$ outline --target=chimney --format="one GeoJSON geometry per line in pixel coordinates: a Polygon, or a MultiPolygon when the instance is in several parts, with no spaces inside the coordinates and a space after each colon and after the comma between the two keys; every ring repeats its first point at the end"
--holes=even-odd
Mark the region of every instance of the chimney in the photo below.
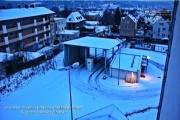
{"type": "Polygon", "coordinates": [[[28,5],[25,5],[25,8],[28,8],[28,5]]]}
{"type": "Polygon", "coordinates": [[[20,4],[19,6],[18,4],[18,8],[21,8],[20,4]]]}

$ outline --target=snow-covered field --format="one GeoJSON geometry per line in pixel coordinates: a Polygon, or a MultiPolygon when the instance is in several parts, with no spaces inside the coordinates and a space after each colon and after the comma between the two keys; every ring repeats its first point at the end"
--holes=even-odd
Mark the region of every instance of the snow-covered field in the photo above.
{"type": "MultiPolygon", "coordinates": [[[[72,99],[72,103],[74,107],[73,111],[73,115],[74,119],[85,115],[99,109],[109,105],[113,104],[130,120],[155,120],[157,112],[157,106],[158,106],[163,73],[162,69],[159,68],[159,65],[164,65],[165,63],[166,56],[164,53],[160,53],[149,51],[138,50],[137,52],[148,54],[153,62],[150,62],[146,74],[145,72],[146,77],[140,79],[139,83],[133,84],[126,83],[122,80],[118,81],[120,82],[119,86],[117,78],[112,78],[103,72],[103,67],[101,67],[93,74],[85,69],[84,63],[75,69],[71,69],[71,77],[72,99]],[[103,78],[104,76],[108,77],[104,80],[103,78]]],[[[63,67],[63,51],[54,59],[58,63],[54,65],[56,69],[51,69],[47,70],[44,74],[39,73],[35,75],[33,75],[27,79],[22,79],[21,83],[18,88],[12,90],[5,93],[4,92],[0,94],[0,120],[18,120],[16,119],[37,120],[45,119],[50,120],[70,120],[71,116],[69,106],[70,106],[68,71],[59,70],[57,69],[63,67]]],[[[14,78],[18,79],[22,78],[22,73],[26,74],[32,70],[28,69],[21,73],[17,73],[8,81],[13,81],[14,78]]],[[[100,60],[95,67],[96,68],[102,64],[100,60]]],[[[5,83],[2,81],[1,85],[5,83]]]]}

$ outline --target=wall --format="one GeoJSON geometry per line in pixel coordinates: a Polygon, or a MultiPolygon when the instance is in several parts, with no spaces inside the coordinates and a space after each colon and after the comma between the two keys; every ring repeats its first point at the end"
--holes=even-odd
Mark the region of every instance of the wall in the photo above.
{"type": "Polygon", "coordinates": [[[178,0],[178,4],[176,18],[174,28],[173,38],[172,43],[170,54],[170,57],[168,67],[167,74],[164,91],[165,92],[161,93],[161,96],[163,96],[162,102],[162,106],[160,110],[160,118],[157,120],[180,120],[180,74],[179,70],[180,66],[180,49],[179,44],[180,46],[180,39],[179,41],[180,35],[180,28],[179,30],[180,22],[180,3],[178,0]]]}
{"type": "MultiPolygon", "coordinates": [[[[84,62],[85,60],[85,48],[83,47],[76,46],[64,45],[64,65],[67,66],[72,64],[76,62],[84,62]],[[69,56],[69,60],[68,57],[68,55],[69,56]],[[68,50],[69,48],[69,51],[68,50]],[[69,55],[68,54],[69,52],[69,55]]],[[[89,48],[88,51],[89,53],[89,48]]]]}

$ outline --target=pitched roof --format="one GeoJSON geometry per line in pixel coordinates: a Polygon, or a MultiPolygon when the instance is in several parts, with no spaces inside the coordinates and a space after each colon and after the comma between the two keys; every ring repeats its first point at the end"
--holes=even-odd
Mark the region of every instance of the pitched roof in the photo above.
{"type": "Polygon", "coordinates": [[[85,20],[85,18],[78,12],[71,12],[71,14],[67,17],[66,22],[69,23],[77,23],[85,20]]]}
{"type": "Polygon", "coordinates": [[[0,20],[0,21],[9,20],[23,18],[37,16],[51,14],[55,13],[54,12],[44,7],[37,7],[33,8],[20,8],[8,9],[4,9],[0,10],[0,17],[1,15],[0,20]]]}
{"type": "Polygon", "coordinates": [[[129,14],[128,16],[129,16],[136,24],[138,20],[131,15],[129,14]]]}

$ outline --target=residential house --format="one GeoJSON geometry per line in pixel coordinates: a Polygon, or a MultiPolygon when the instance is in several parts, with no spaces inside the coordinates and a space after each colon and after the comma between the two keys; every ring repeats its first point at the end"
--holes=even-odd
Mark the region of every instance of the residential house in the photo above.
{"type": "Polygon", "coordinates": [[[153,18],[151,23],[152,27],[152,38],[155,39],[160,39],[158,40],[165,38],[169,38],[169,21],[165,21],[161,16],[157,16],[153,18]]]}
{"type": "Polygon", "coordinates": [[[55,29],[56,33],[58,33],[66,29],[66,18],[54,18],[55,24],[55,29]]]}
{"type": "Polygon", "coordinates": [[[58,40],[62,42],[67,41],[81,37],[80,36],[80,31],[78,30],[64,30],[62,31],[57,33],[57,40],[58,40]]]}
{"type": "Polygon", "coordinates": [[[85,22],[85,18],[78,12],[73,12],[67,17],[66,21],[67,25],[67,29],[70,30],[78,30],[82,28],[85,22]]]}
{"type": "Polygon", "coordinates": [[[53,37],[51,34],[51,30],[55,29],[54,28],[53,23],[54,19],[53,16],[54,12],[44,7],[35,7],[33,6],[29,7],[26,4],[26,8],[22,8],[4,9],[0,10],[0,52],[13,53],[23,49],[23,50],[34,51],[46,45],[44,44],[47,43],[51,44],[53,41],[53,37]]]}
{"type": "Polygon", "coordinates": [[[136,19],[131,15],[126,16],[125,18],[123,17],[121,21],[120,34],[120,36],[129,37],[135,37],[137,26],[137,19],[136,19]]]}

